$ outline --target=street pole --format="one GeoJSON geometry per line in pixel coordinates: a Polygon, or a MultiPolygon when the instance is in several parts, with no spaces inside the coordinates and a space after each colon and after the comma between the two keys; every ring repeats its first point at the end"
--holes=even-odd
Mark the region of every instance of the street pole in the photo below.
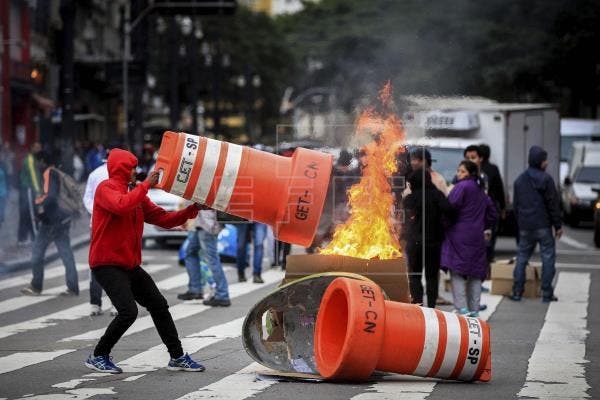
{"type": "Polygon", "coordinates": [[[75,4],[73,0],[62,0],[60,6],[60,11],[63,27],[63,38],[62,42],[63,50],[63,56],[61,72],[62,84],[62,103],[63,107],[62,116],[61,149],[62,157],[62,169],[69,174],[73,174],[73,157],[74,129],[73,103],[74,77],[74,27],[76,8],[75,4]]]}
{"type": "Polygon", "coordinates": [[[130,38],[131,30],[131,25],[130,21],[131,15],[131,6],[129,1],[125,1],[124,10],[123,39],[122,74],[123,86],[122,90],[123,102],[124,132],[124,138],[126,146],[129,150],[133,150],[133,145],[131,142],[129,135],[128,97],[129,96],[128,89],[128,61],[130,56],[131,36],[130,38]]]}

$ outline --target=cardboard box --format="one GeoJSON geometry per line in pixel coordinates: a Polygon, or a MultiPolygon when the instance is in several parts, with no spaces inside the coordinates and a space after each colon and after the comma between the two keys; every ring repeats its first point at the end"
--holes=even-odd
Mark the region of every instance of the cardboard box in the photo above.
{"type": "MultiPolygon", "coordinates": [[[[513,272],[515,265],[514,259],[500,261],[491,264],[491,294],[502,295],[508,296],[512,295],[513,279],[513,272]]],[[[541,263],[531,262],[526,267],[526,281],[525,283],[523,297],[532,298],[541,296],[541,263]]]]}
{"type": "Polygon", "coordinates": [[[401,302],[410,303],[410,294],[408,282],[406,263],[404,258],[400,258],[389,260],[368,260],[346,256],[332,255],[307,254],[305,255],[289,255],[286,259],[286,272],[283,283],[298,279],[311,274],[326,272],[348,272],[362,275],[372,280],[376,283],[384,290],[391,300],[401,302]]]}

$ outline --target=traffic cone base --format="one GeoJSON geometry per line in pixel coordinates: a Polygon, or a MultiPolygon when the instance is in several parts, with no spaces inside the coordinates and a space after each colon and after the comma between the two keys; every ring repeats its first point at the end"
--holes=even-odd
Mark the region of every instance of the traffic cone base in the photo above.
{"type": "Polygon", "coordinates": [[[332,167],[332,155],[298,147],[291,158],[280,156],[234,144],[184,133],[164,132],[155,168],[160,174],[159,188],[187,199],[246,219],[271,225],[278,239],[307,247],[312,242],[323,208],[332,167]]]}
{"type": "Polygon", "coordinates": [[[338,278],[330,284],[323,296],[315,328],[315,359],[319,373],[327,379],[350,380],[366,380],[375,369],[389,372],[467,381],[489,381],[491,377],[490,331],[486,321],[413,305],[384,300],[382,290],[375,284],[338,278]]]}

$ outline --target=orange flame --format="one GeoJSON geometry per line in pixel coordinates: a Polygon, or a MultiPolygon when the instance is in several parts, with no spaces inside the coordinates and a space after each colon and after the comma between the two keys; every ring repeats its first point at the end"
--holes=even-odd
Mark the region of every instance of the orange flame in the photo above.
{"type": "Polygon", "coordinates": [[[367,164],[363,167],[361,180],[347,191],[350,210],[350,216],[347,221],[336,228],[332,241],[319,253],[329,255],[343,255],[367,259],[377,258],[382,259],[390,259],[400,257],[401,253],[398,235],[393,222],[393,199],[389,179],[397,169],[396,156],[403,149],[402,145],[405,140],[405,133],[400,119],[389,111],[391,103],[391,85],[389,81],[380,92],[379,98],[383,106],[383,112],[378,112],[373,107],[366,110],[357,118],[355,134],[357,137],[369,135],[372,141],[363,147],[367,158],[367,164]]]}

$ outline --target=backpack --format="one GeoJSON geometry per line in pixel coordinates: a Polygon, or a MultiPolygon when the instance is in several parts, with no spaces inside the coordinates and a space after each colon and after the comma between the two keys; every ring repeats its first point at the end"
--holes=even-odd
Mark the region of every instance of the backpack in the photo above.
{"type": "Polygon", "coordinates": [[[72,217],[79,218],[83,213],[83,208],[82,195],[75,180],[69,175],[56,168],[52,168],[59,178],[59,193],[57,201],[59,207],[70,214],[72,217]]]}

